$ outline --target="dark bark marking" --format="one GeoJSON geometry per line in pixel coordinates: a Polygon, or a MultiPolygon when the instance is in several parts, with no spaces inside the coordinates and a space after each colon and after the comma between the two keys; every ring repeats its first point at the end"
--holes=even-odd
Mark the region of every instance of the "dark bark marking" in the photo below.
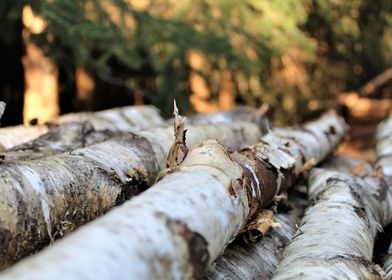
{"type": "Polygon", "coordinates": [[[175,234],[181,236],[186,243],[188,247],[189,255],[189,262],[193,268],[193,279],[202,279],[205,270],[209,262],[210,257],[208,250],[208,243],[204,237],[196,231],[192,231],[185,223],[179,220],[174,220],[166,216],[165,214],[159,213],[158,215],[162,216],[166,221],[169,229],[175,234]]]}

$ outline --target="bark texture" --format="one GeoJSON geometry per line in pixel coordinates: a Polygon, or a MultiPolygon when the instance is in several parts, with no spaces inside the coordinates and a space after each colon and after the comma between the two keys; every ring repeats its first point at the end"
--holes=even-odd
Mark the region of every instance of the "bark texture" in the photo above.
{"type": "MultiPolygon", "coordinates": [[[[376,136],[377,140],[377,167],[380,172],[389,185],[389,188],[392,189],[392,115],[380,124],[377,129],[377,134],[376,136]]],[[[385,258],[385,262],[383,267],[386,275],[384,279],[392,279],[392,242],[385,258]]]]}
{"type": "Polygon", "coordinates": [[[332,162],[324,166],[325,168],[315,168],[311,170],[308,180],[309,186],[309,197],[313,205],[306,210],[304,217],[294,239],[284,251],[283,258],[273,279],[382,279],[383,273],[381,268],[372,262],[374,241],[377,231],[390,222],[392,213],[392,191],[381,177],[369,176],[370,165],[348,158],[344,158],[344,162],[351,162],[348,166],[344,164],[336,164],[340,159],[335,157],[332,162]]]}
{"type": "MultiPolygon", "coordinates": [[[[260,127],[265,128],[264,133],[267,133],[267,129],[270,125],[267,118],[264,117],[266,108],[262,107],[259,109],[255,109],[250,107],[242,106],[238,106],[233,109],[226,111],[221,111],[212,113],[198,114],[188,117],[187,118],[187,124],[198,124],[221,123],[230,123],[236,121],[249,121],[257,123],[260,127]]],[[[171,124],[172,120],[167,121],[171,124]]]]}
{"type": "Polygon", "coordinates": [[[0,153],[2,163],[16,163],[19,161],[32,160],[54,155],[61,153],[70,151],[104,141],[117,135],[121,135],[122,132],[116,132],[108,130],[104,130],[96,131],[92,125],[88,122],[68,122],[51,128],[50,131],[30,141],[19,145],[0,153]]]}
{"type": "Polygon", "coordinates": [[[392,114],[386,120],[379,124],[376,135],[377,141],[376,151],[377,155],[377,168],[392,187],[392,114]]]}
{"type": "MultiPolygon", "coordinates": [[[[151,106],[130,106],[89,113],[74,113],[61,116],[57,122],[58,123],[77,122],[90,122],[95,130],[128,131],[132,131],[136,127],[140,129],[145,129],[154,126],[162,125],[164,122],[157,109],[151,106]]],[[[18,125],[20,126],[8,127],[0,129],[0,149],[5,150],[32,140],[48,132],[50,127],[54,125],[40,125],[27,127],[22,125],[18,125]]]]}
{"type": "Polygon", "coordinates": [[[272,132],[262,138],[261,143],[244,150],[240,153],[231,153],[222,145],[213,139],[193,147],[189,152],[182,163],[156,184],[141,195],[125,203],[101,218],[87,225],[36,256],[24,261],[2,274],[1,279],[20,279],[33,278],[50,279],[59,278],[74,279],[78,278],[91,279],[178,279],[201,278],[206,267],[215,260],[258,210],[266,206],[276,194],[287,189],[297,175],[304,170],[304,166],[311,158],[315,163],[323,159],[342,139],[344,131],[344,122],[334,114],[330,113],[301,129],[292,129],[292,135],[288,138],[272,132]]]}
{"type": "MultiPolygon", "coordinates": [[[[118,134],[106,141],[70,152],[42,158],[38,160],[30,160],[14,162],[4,161],[0,167],[0,235],[2,239],[0,243],[0,265],[2,269],[46,244],[50,239],[64,234],[104,213],[115,206],[152,185],[159,171],[164,168],[166,157],[172,143],[173,133],[172,128],[158,128],[136,133],[126,133],[118,134]]],[[[261,135],[257,125],[247,122],[239,122],[230,124],[191,126],[188,139],[191,144],[195,144],[210,138],[216,138],[234,149],[257,142],[261,135]]]]}
{"type": "Polygon", "coordinates": [[[251,244],[244,243],[243,240],[237,240],[229,245],[224,252],[224,254],[215,261],[203,279],[217,279],[215,280],[236,279],[240,280],[247,279],[261,279],[266,280],[271,278],[280,260],[284,248],[293,237],[296,231],[296,225],[299,221],[307,202],[304,193],[306,190],[306,185],[300,185],[295,189],[304,188],[303,192],[290,193],[295,197],[289,199],[291,208],[288,213],[279,213],[273,218],[280,226],[274,227],[257,243],[251,244]]]}

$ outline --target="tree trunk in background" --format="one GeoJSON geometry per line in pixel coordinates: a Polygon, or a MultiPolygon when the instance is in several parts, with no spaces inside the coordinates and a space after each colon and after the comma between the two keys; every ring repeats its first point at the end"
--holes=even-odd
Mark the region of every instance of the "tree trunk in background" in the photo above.
{"type": "MultiPolygon", "coordinates": [[[[392,115],[380,124],[378,125],[376,139],[377,137],[377,167],[382,175],[388,183],[390,188],[392,188],[392,115]]],[[[391,242],[388,253],[385,257],[385,262],[383,267],[385,271],[386,275],[385,279],[392,279],[392,242],[391,242]]]]}
{"type": "MultiPolygon", "coordinates": [[[[3,274],[1,279],[61,278],[74,279],[78,278],[91,279],[103,278],[124,279],[178,279],[201,278],[206,267],[214,261],[231,241],[258,212],[270,202],[276,194],[287,189],[298,174],[309,167],[310,162],[317,163],[330,153],[342,139],[344,132],[344,122],[334,114],[328,114],[320,119],[301,128],[292,130],[289,137],[272,132],[263,137],[260,144],[244,149],[241,153],[231,152],[216,141],[210,140],[193,147],[179,166],[167,171],[168,175],[144,193],[112,211],[104,217],[87,225],[77,232],[38,255],[15,266],[3,274]]],[[[223,125],[214,127],[218,134],[226,133],[227,129],[217,132],[223,125]]],[[[195,133],[195,128],[189,128],[189,133],[195,133]]],[[[158,137],[157,141],[161,144],[163,137],[158,137]]],[[[120,164],[110,163],[111,168],[120,164]]],[[[105,150],[106,157],[111,158],[105,150]]],[[[235,135],[228,138],[235,139],[235,135]]]]}
{"type": "Polygon", "coordinates": [[[30,6],[28,5],[23,8],[22,18],[25,27],[23,30],[23,38],[25,45],[26,53],[22,60],[24,68],[25,80],[25,88],[23,114],[24,123],[28,125],[30,121],[37,119],[38,123],[43,123],[54,120],[58,117],[59,113],[58,94],[58,75],[56,66],[53,60],[45,56],[42,50],[38,48],[35,44],[30,41],[30,37],[32,33],[41,33],[45,27],[46,24],[42,18],[35,16],[30,6]]]}
{"type": "Polygon", "coordinates": [[[218,103],[219,105],[220,110],[226,110],[231,109],[235,107],[235,100],[236,96],[235,91],[235,87],[233,82],[232,75],[229,71],[226,71],[222,73],[221,78],[221,85],[219,91],[218,103]]]}
{"type": "MultiPolygon", "coordinates": [[[[159,116],[158,110],[152,106],[129,106],[125,107],[117,108],[91,113],[72,113],[61,116],[56,122],[60,124],[70,122],[90,122],[95,130],[128,131],[138,130],[163,125],[164,123],[163,119],[159,116]]],[[[48,132],[51,125],[40,125],[27,127],[22,125],[18,126],[10,127],[0,129],[0,150],[10,149],[11,148],[34,139],[48,132]]]]}
{"type": "Polygon", "coordinates": [[[235,280],[252,279],[261,279],[266,280],[271,278],[280,260],[283,250],[293,237],[296,230],[296,225],[299,221],[307,204],[307,200],[304,198],[306,190],[306,186],[302,185],[295,188],[295,192],[291,194],[289,201],[291,208],[288,213],[279,213],[274,216],[274,221],[280,225],[272,228],[258,243],[251,244],[247,244],[242,241],[237,240],[228,246],[221,257],[220,257],[212,264],[210,269],[203,278],[220,280],[229,279],[235,280]]]}
{"type": "MultiPolygon", "coordinates": [[[[4,268],[22,257],[34,252],[49,242],[49,238],[60,236],[104,213],[115,206],[152,185],[159,171],[164,168],[166,156],[173,141],[173,132],[171,127],[153,129],[136,133],[123,133],[98,144],[64,153],[39,159],[13,162],[3,162],[0,166],[0,232],[3,239],[0,245],[0,268],[4,268]]],[[[248,122],[235,122],[228,124],[191,126],[187,138],[193,145],[210,138],[216,138],[234,150],[256,142],[261,136],[260,130],[256,124],[248,122]]],[[[101,132],[101,136],[106,137],[105,133],[101,132]]]]}
{"type": "Polygon", "coordinates": [[[314,205],[308,208],[294,239],[284,251],[283,258],[273,279],[318,279],[322,274],[324,279],[382,279],[382,269],[371,262],[376,234],[380,229],[380,225],[384,226],[392,221],[392,191],[382,178],[371,176],[371,168],[364,162],[359,162],[349,158],[343,158],[344,163],[339,163],[340,158],[334,158],[332,163],[328,164],[321,169],[315,168],[311,170],[308,180],[310,201],[314,201],[314,205]]]}
{"type": "Polygon", "coordinates": [[[24,80],[23,73],[23,67],[21,60],[24,50],[22,36],[22,22],[19,18],[18,20],[10,19],[9,15],[14,7],[16,1],[10,0],[6,0],[1,2],[0,15],[0,43],[0,100],[6,102],[7,106],[6,112],[1,119],[1,126],[14,125],[19,124],[23,122],[23,113],[21,109],[23,106],[24,80]]]}
{"type": "Polygon", "coordinates": [[[88,74],[86,70],[80,66],[76,68],[75,79],[77,92],[76,96],[75,105],[76,111],[93,111],[93,96],[95,88],[95,82],[92,76],[88,74]]]}

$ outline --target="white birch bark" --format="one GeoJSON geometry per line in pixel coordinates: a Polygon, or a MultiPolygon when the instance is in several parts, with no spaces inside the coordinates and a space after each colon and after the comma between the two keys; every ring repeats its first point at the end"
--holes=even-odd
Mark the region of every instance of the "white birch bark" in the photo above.
{"type": "Polygon", "coordinates": [[[341,141],[344,131],[344,121],[331,113],[300,130],[293,129],[294,136],[287,138],[272,132],[263,137],[261,143],[244,150],[240,153],[231,153],[214,139],[193,147],[189,152],[182,163],[147,191],[118,207],[103,217],[87,225],[36,256],[22,262],[2,274],[0,279],[29,279],[33,278],[52,279],[178,279],[201,278],[206,267],[215,260],[258,210],[266,206],[278,192],[286,190],[298,174],[304,169],[304,165],[311,160],[318,162],[341,141]],[[309,148],[315,152],[310,158],[306,157],[305,148],[309,148]]]}
{"type": "MultiPolygon", "coordinates": [[[[377,167],[381,174],[388,183],[390,188],[392,188],[392,115],[384,121],[378,125],[376,139],[377,137],[377,144],[376,148],[377,154],[377,167]]],[[[385,262],[383,266],[385,273],[385,279],[392,279],[392,241],[387,254],[385,257],[385,262]]]]}
{"type": "MultiPolygon", "coordinates": [[[[157,109],[151,106],[128,106],[126,107],[117,108],[91,113],[75,113],[64,115],[59,118],[58,123],[73,122],[83,122],[87,121],[91,123],[95,130],[129,131],[131,131],[136,128],[145,129],[154,126],[162,125],[164,122],[157,109]]],[[[0,128],[0,150],[8,149],[20,144],[30,141],[48,132],[50,128],[46,125],[40,125],[27,127],[22,125],[17,126],[0,128]]]]}
{"type": "MultiPolygon", "coordinates": [[[[165,167],[166,156],[172,143],[173,133],[172,128],[157,128],[137,133],[123,133],[100,143],[66,153],[46,157],[36,160],[29,160],[13,162],[4,161],[0,166],[0,235],[2,239],[0,243],[0,269],[5,267],[48,243],[49,238],[60,236],[104,213],[115,206],[152,185],[159,171],[165,167]]],[[[191,126],[187,138],[192,145],[199,143],[210,138],[216,138],[226,144],[233,149],[238,149],[245,145],[256,143],[261,136],[261,132],[256,124],[247,122],[238,122],[229,124],[191,126]]]]}
{"type": "Polygon", "coordinates": [[[306,186],[302,185],[294,188],[295,190],[289,194],[290,199],[289,201],[291,209],[285,213],[279,213],[274,216],[274,221],[280,225],[271,228],[265,236],[257,243],[246,243],[242,240],[237,240],[229,245],[225,250],[223,255],[218,258],[211,266],[203,279],[214,279],[218,280],[231,279],[236,279],[240,280],[247,279],[261,279],[266,280],[271,278],[280,260],[284,248],[293,237],[296,231],[296,225],[299,221],[307,204],[307,199],[305,198],[306,186]]]}
{"type": "Polygon", "coordinates": [[[295,237],[285,250],[282,261],[279,265],[273,279],[382,279],[383,272],[381,268],[372,262],[374,241],[377,231],[392,220],[392,191],[382,178],[368,175],[369,166],[365,163],[344,158],[344,162],[350,162],[350,167],[342,168],[343,164],[336,164],[340,159],[335,157],[331,163],[326,164],[323,169],[319,168],[312,169],[308,178],[309,188],[309,197],[313,205],[307,209],[295,237]]]}
{"type": "Polygon", "coordinates": [[[377,140],[376,152],[377,154],[377,167],[382,173],[385,179],[391,184],[392,176],[392,114],[391,116],[378,125],[376,136],[377,140]]]}
{"type": "MultiPolygon", "coordinates": [[[[265,116],[264,108],[260,108],[264,110],[262,110],[244,106],[238,106],[231,110],[222,111],[211,113],[198,114],[187,117],[187,124],[200,124],[223,123],[231,123],[235,121],[247,121],[256,122],[261,128],[267,128],[262,132],[266,133],[268,128],[270,128],[270,124],[265,116]]],[[[170,119],[166,122],[173,123],[173,119],[170,119]]]]}
{"type": "Polygon", "coordinates": [[[68,152],[76,149],[81,148],[107,140],[110,138],[121,134],[121,132],[115,132],[108,130],[104,130],[96,131],[89,122],[69,122],[50,128],[50,131],[32,140],[9,149],[0,153],[1,162],[6,163],[16,163],[19,161],[32,160],[54,155],[65,152],[68,152]]]}

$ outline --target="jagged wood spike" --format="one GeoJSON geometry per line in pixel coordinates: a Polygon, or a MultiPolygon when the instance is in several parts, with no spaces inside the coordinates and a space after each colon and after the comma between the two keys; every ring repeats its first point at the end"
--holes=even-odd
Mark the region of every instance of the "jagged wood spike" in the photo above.
{"type": "MultiPolygon", "coordinates": [[[[0,166],[0,232],[4,239],[1,243],[0,268],[4,268],[23,257],[35,251],[48,243],[51,234],[55,237],[60,236],[91,220],[152,185],[159,171],[164,168],[166,156],[172,143],[173,132],[171,128],[156,128],[135,133],[121,133],[103,142],[61,154],[46,157],[36,160],[28,160],[16,162],[2,162],[0,166]]],[[[189,143],[193,145],[210,138],[216,138],[233,149],[238,149],[245,145],[256,143],[261,136],[260,128],[254,123],[246,122],[235,122],[230,124],[190,126],[191,130],[188,136],[189,143]]]]}
{"type": "Polygon", "coordinates": [[[321,274],[323,279],[382,279],[383,273],[381,268],[372,262],[374,240],[377,233],[384,226],[392,221],[392,191],[383,179],[367,173],[362,177],[357,176],[354,170],[358,170],[358,165],[363,165],[362,170],[371,170],[370,166],[363,162],[345,157],[335,158],[321,168],[312,169],[308,178],[309,196],[312,204],[306,211],[295,237],[285,250],[282,261],[279,265],[273,279],[319,279],[321,274]],[[342,159],[343,164],[336,164],[342,159]]]}
{"type": "Polygon", "coordinates": [[[174,114],[173,112],[174,118],[174,143],[170,149],[166,161],[166,168],[174,168],[178,166],[183,160],[186,156],[188,152],[188,148],[186,144],[186,136],[185,121],[185,117],[180,115],[175,100],[174,102],[174,114]]]}
{"type": "MultiPolygon", "coordinates": [[[[230,151],[217,141],[210,140],[191,148],[186,158],[175,170],[141,195],[125,203],[98,220],[92,222],[36,256],[22,262],[2,274],[0,279],[52,278],[85,279],[107,278],[124,279],[178,279],[201,278],[207,266],[213,262],[253,216],[268,204],[278,192],[287,190],[301,170],[303,164],[309,160],[304,150],[308,149],[315,152],[309,156],[318,162],[337,146],[344,134],[344,121],[332,113],[328,113],[318,120],[305,126],[304,129],[293,129],[293,134],[290,139],[272,132],[262,138],[262,143],[250,147],[239,153],[230,151]]],[[[190,135],[194,129],[189,128],[190,135]]]]}

